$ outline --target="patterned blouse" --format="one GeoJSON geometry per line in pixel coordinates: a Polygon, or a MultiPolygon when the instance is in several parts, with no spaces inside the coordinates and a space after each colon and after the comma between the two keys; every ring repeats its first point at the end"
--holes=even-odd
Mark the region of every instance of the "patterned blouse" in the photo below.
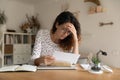
{"type": "Polygon", "coordinates": [[[51,55],[53,55],[51,54],[55,51],[63,51],[60,47],[51,40],[50,34],[50,30],[39,30],[36,37],[35,44],[34,43],[33,53],[31,58],[34,62],[35,59],[41,57],[39,56],[51,55]]]}

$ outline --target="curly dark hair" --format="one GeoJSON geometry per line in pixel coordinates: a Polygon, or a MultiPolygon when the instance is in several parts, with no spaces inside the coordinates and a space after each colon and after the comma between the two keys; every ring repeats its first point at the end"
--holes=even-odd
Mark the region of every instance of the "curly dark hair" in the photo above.
{"type": "MultiPolygon", "coordinates": [[[[56,29],[56,24],[61,25],[65,23],[69,22],[73,24],[75,28],[77,33],[78,41],[80,42],[81,37],[80,34],[81,36],[81,31],[80,24],[76,18],[72,13],[68,11],[63,11],[65,12],[60,13],[56,18],[54,22],[52,27],[51,32],[53,34],[56,32],[57,28],[56,29]]],[[[67,51],[71,50],[71,49],[73,46],[74,42],[72,34],[69,35],[64,39],[59,42],[59,46],[64,50],[68,50],[67,51]]]]}

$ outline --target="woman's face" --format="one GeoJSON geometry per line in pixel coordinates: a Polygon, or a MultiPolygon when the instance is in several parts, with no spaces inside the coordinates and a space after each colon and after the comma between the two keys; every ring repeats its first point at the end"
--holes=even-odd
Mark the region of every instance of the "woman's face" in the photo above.
{"type": "Polygon", "coordinates": [[[56,29],[57,27],[56,33],[58,38],[62,40],[66,38],[67,36],[71,34],[71,32],[68,28],[71,23],[69,22],[65,23],[60,25],[56,24],[56,29]]]}

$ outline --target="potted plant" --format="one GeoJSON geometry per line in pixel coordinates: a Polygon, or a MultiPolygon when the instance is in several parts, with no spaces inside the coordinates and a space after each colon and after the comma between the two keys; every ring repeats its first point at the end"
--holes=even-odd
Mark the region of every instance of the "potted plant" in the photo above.
{"type": "Polygon", "coordinates": [[[99,54],[102,53],[102,55],[107,56],[107,52],[105,52],[101,50],[99,50],[96,54],[96,56],[92,57],[92,60],[93,66],[90,68],[95,71],[100,71],[101,69],[100,65],[99,54]]]}
{"type": "Polygon", "coordinates": [[[0,11],[0,29],[2,32],[6,31],[6,24],[5,26],[6,22],[6,18],[7,19],[5,14],[4,11],[0,11]]]}
{"type": "Polygon", "coordinates": [[[28,21],[26,21],[21,25],[20,26],[21,30],[26,33],[29,33],[36,34],[40,27],[40,24],[38,19],[38,15],[34,16],[28,16],[28,13],[26,16],[27,20],[28,21]]]}
{"type": "Polygon", "coordinates": [[[30,25],[31,30],[32,28],[32,34],[35,34],[36,35],[38,30],[40,29],[40,23],[38,19],[38,14],[34,16],[30,16],[26,15],[28,22],[30,25]]]}
{"type": "Polygon", "coordinates": [[[101,70],[100,65],[99,67],[100,63],[100,60],[96,57],[92,57],[93,66],[91,68],[92,70],[97,71],[101,70]]]}

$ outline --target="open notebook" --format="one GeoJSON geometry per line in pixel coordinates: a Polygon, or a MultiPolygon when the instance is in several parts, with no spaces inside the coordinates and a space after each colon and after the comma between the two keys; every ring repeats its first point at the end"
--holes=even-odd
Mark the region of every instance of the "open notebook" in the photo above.
{"type": "Polygon", "coordinates": [[[32,65],[28,65],[24,64],[25,65],[17,65],[7,66],[0,68],[0,72],[4,72],[13,71],[28,71],[35,72],[37,69],[37,67],[32,65]]]}
{"type": "Polygon", "coordinates": [[[75,63],[76,64],[78,60],[78,58],[81,56],[78,54],[68,53],[56,51],[53,53],[53,57],[54,56],[56,61],[54,61],[56,62],[50,65],[52,66],[40,66],[36,68],[38,69],[76,69],[75,63]]]}

